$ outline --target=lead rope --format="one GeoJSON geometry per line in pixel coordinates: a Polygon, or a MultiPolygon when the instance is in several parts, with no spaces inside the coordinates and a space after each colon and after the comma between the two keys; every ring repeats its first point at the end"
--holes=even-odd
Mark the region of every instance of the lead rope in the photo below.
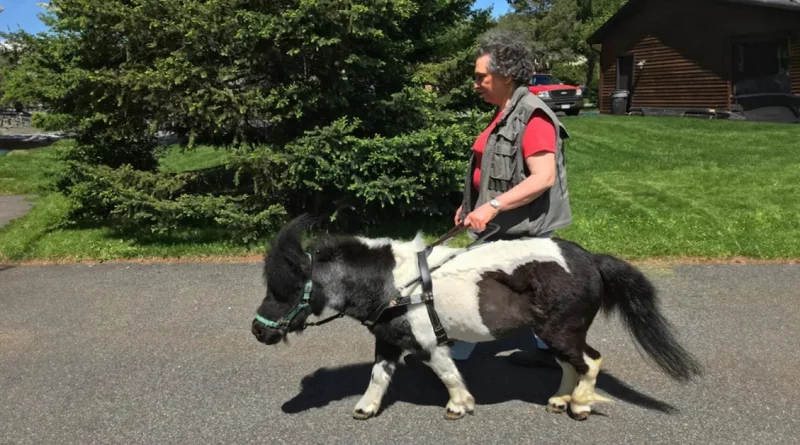
{"type": "MultiPolygon", "coordinates": [[[[430,269],[430,274],[457,256],[473,248],[482,243],[487,239],[497,233],[500,229],[499,225],[492,223],[488,223],[487,226],[489,229],[485,231],[472,243],[462,250],[457,251],[449,257],[447,257],[439,264],[430,269]]],[[[425,257],[429,256],[433,249],[435,247],[466,230],[462,223],[452,229],[446,234],[424,249],[425,257]]],[[[412,285],[420,281],[421,277],[417,276],[397,289],[401,292],[412,285]]],[[[425,265],[427,268],[427,260],[425,265]]]]}

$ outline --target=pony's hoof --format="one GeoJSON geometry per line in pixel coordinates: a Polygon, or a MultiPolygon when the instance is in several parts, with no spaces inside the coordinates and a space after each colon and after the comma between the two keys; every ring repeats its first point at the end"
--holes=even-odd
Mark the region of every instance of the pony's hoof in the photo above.
{"type": "Polygon", "coordinates": [[[465,414],[473,414],[475,409],[475,400],[471,394],[466,394],[465,396],[452,399],[448,402],[444,416],[446,419],[453,420],[457,420],[463,418],[465,414]]]}
{"type": "Polygon", "coordinates": [[[464,417],[465,413],[464,411],[453,411],[448,407],[445,412],[444,417],[445,419],[450,420],[458,420],[464,417]]]}
{"type": "Polygon", "coordinates": [[[547,412],[556,414],[560,414],[565,412],[567,407],[566,404],[563,404],[550,402],[546,407],[547,412]]]}
{"type": "Polygon", "coordinates": [[[588,419],[591,412],[585,411],[577,413],[573,413],[573,419],[579,421],[584,421],[588,419]]]}
{"type": "Polygon", "coordinates": [[[366,420],[374,416],[374,412],[367,412],[360,409],[356,409],[353,413],[353,418],[357,420],[366,420]]]}

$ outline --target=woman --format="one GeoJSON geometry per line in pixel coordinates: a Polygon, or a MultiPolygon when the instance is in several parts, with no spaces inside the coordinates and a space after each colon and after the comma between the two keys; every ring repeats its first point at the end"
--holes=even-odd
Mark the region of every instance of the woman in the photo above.
{"type": "MultiPolygon", "coordinates": [[[[571,225],[571,214],[567,189],[563,150],[563,142],[568,136],[562,124],[544,102],[529,91],[527,86],[533,71],[532,58],[523,41],[511,34],[495,32],[487,35],[480,43],[476,60],[474,89],[487,102],[499,108],[492,122],[475,141],[465,184],[463,201],[455,216],[456,225],[461,222],[473,232],[483,232],[490,221],[498,225],[500,230],[488,240],[534,237],[549,237],[553,231],[571,225]]],[[[548,348],[537,338],[539,346],[532,351],[513,354],[510,360],[516,364],[557,366],[551,355],[539,353],[548,348]]],[[[475,345],[457,341],[452,350],[454,360],[467,359],[475,345]]]]}

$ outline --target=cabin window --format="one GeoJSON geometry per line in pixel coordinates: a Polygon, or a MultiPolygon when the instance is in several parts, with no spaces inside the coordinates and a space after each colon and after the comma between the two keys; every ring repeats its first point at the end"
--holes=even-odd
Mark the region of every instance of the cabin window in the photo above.
{"type": "Polygon", "coordinates": [[[736,44],[735,52],[736,60],[736,74],[737,80],[744,80],[762,77],[784,75],[788,75],[789,71],[789,44],[788,39],[778,39],[774,40],[751,42],[743,42],[736,44]]]}
{"type": "Polygon", "coordinates": [[[789,73],[789,40],[785,38],[776,39],[745,40],[734,43],[734,93],[737,98],[750,97],[761,95],[780,94],[791,94],[792,90],[789,73]]]}
{"type": "Polygon", "coordinates": [[[779,74],[784,75],[789,75],[789,50],[788,41],[783,45],[778,45],[778,64],[779,74]]]}

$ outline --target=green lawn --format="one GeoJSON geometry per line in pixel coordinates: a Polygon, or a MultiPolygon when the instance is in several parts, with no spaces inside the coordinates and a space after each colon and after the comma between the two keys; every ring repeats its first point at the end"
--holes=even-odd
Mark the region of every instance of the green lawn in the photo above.
{"type": "MultiPolygon", "coordinates": [[[[649,118],[591,116],[563,119],[572,136],[567,142],[568,180],[575,224],[556,235],[578,242],[593,251],[610,252],[628,258],[703,257],[800,258],[800,126],[671,118],[649,118]]],[[[171,237],[122,234],[109,227],[79,228],[65,226],[62,221],[68,205],[60,195],[45,195],[28,217],[16,221],[0,231],[0,260],[61,259],[102,259],[156,257],[234,256],[260,252],[261,244],[250,248],[229,243],[221,233],[198,230],[171,237]]],[[[43,172],[54,169],[56,147],[0,157],[0,193],[32,193],[47,180],[43,172]]],[[[222,164],[224,152],[203,146],[196,152],[184,153],[172,146],[162,158],[162,171],[179,171],[222,164]]]]}
{"type": "Polygon", "coordinates": [[[175,144],[166,148],[165,152],[159,157],[159,170],[165,173],[174,173],[186,171],[214,167],[222,164],[224,160],[225,150],[211,146],[199,146],[192,150],[185,150],[175,144]]]}
{"type": "MultiPolygon", "coordinates": [[[[13,151],[8,155],[0,157],[0,194],[39,194],[40,198],[28,216],[14,221],[0,231],[0,261],[53,260],[105,260],[135,258],[222,257],[240,256],[255,253],[260,250],[230,242],[220,231],[198,229],[188,230],[178,235],[162,235],[150,234],[146,228],[135,234],[123,233],[109,226],[76,227],[65,224],[64,219],[70,204],[61,194],[48,192],[44,187],[49,183],[48,174],[58,168],[57,152],[67,147],[70,142],[63,141],[47,148],[13,151]]],[[[185,151],[177,146],[170,146],[161,154],[160,165],[161,171],[174,172],[205,168],[222,164],[224,151],[202,145],[193,151],[185,151]]]]}
{"type": "Polygon", "coordinates": [[[566,238],[576,240],[591,250],[612,252],[631,258],[674,256],[781,258],[800,258],[800,126],[794,125],[667,118],[587,117],[564,120],[573,137],[568,141],[567,161],[569,186],[574,217],[574,225],[560,234],[566,238]]]}
{"type": "Polygon", "coordinates": [[[0,195],[29,194],[41,193],[43,187],[47,186],[50,182],[48,175],[53,172],[56,167],[56,150],[71,143],[67,141],[60,141],[49,147],[27,150],[16,150],[0,157],[0,195]]]}

